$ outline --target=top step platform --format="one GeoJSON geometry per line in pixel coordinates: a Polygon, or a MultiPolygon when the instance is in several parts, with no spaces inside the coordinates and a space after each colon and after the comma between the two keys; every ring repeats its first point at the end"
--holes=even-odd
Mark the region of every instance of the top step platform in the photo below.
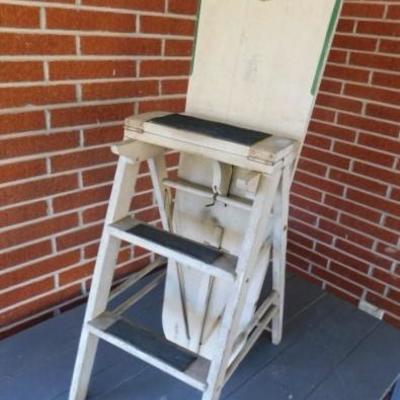
{"type": "Polygon", "coordinates": [[[174,114],[163,112],[154,112],[129,117],[125,122],[125,138],[138,140],[176,150],[202,155],[235,165],[257,170],[262,170],[262,165],[273,165],[297,151],[298,143],[294,140],[276,136],[270,133],[257,131],[217,121],[212,121],[185,114],[174,114]],[[258,168],[254,168],[254,164],[262,164],[258,168]]]}

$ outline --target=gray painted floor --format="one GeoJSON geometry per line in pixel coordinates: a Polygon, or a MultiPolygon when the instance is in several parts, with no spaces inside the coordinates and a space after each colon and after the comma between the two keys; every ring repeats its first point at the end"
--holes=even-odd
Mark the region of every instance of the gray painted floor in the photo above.
{"type": "MultiPolygon", "coordinates": [[[[223,399],[230,400],[376,400],[381,399],[400,373],[400,331],[361,312],[354,307],[297,277],[292,276],[288,278],[284,338],[280,346],[272,346],[267,333],[261,338],[224,389],[223,399]]],[[[66,400],[67,396],[84,309],[84,305],[0,342],[0,400],[66,400]]],[[[102,343],[99,349],[90,390],[89,398],[99,400],[192,400],[201,399],[198,392],[107,344],[102,343]]],[[[137,320],[155,329],[160,329],[160,306],[162,299],[162,290],[158,290],[142,300],[129,314],[133,314],[137,320]]]]}

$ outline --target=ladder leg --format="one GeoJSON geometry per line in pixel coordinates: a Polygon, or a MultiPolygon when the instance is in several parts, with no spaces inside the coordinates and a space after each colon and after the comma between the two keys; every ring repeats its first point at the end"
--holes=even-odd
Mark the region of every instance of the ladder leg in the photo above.
{"type": "Polygon", "coordinates": [[[278,293],[278,299],[277,303],[278,311],[272,320],[272,343],[277,345],[281,342],[283,326],[284,304],[285,281],[286,269],[286,258],[287,236],[289,190],[290,184],[290,169],[288,165],[283,168],[279,191],[274,207],[276,214],[273,230],[273,281],[272,285],[274,290],[278,293]]]}
{"type": "Polygon", "coordinates": [[[69,396],[69,400],[84,400],[86,397],[89,383],[97,348],[98,338],[90,334],[88,329],[86,323],[99,315],[105,310],[107,305],[120,244],[120,240],[110,236],[107,229],[107,225],[124,217],[128,213],[138,172],[139,164],[134,164],[124,157],[120,157],[118,164],[114,183],[108,209],[96,264],[82,331],[69,396]]]}
{"type": "Polygon", "coordinates": [[[230,360],[235,339],[238,332],[239,319],[244,306],[250,276],[255,263],[264,238],[260,233],[264,231],[270,217],[271,211],[281,174],[280,170],[269,176],[262,176],[260,183],[254,202],[248,226],[245,233],[242,247],[237,266],[237,277],[222,320],[217,347],[219,350],[211,363],[207,384],[207,388],[203,395],[202,400],[218,400],[225,382],[225,376],[230,360]]]}

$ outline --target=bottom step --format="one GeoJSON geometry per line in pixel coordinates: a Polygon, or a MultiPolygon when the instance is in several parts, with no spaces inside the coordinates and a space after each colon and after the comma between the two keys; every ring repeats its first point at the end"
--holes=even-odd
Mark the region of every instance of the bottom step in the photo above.
{"type": "Polygon", "coordinates": [[[88,323],[89,329],[91,333],[123,350],[169,374],[201,391],[206,390],[206,382],[209,366],[209,361],[180,347],[154,332],[135,324],[131,321],[123,317],[115,315],[109,312],[102,313],[102,315],[88,323]]]}

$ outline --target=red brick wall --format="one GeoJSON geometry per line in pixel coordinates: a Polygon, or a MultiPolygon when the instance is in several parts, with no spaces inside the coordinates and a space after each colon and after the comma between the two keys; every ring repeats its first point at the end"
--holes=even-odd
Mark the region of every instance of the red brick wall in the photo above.
{"type": "MultiPolygon", "coordinates": [[[[65,309],[85,297],[93,268],[115,166],[115,158],[109,150],[109,143],[122,139],[122,123],[124,118],[135,113],[156,109],[183,110],[190,64],[195,8],[194,1],[160,0],[54,0],[50,1],[1,1],[0,8],[0,338],[65,309]]],[[[143,169],[137,188],[139,192],[132,205],[143,219],[157,218],[148,175],[143,169]]],[[[120,253],[119,277],[149,262],[149,255],[126,246],[120,253]]],[[[174,165],[175,157],[169,156],[170,166],[174,165]]]]}
{"type": "Polygon", "coordinates": [[[385,320],[400,326],[400,239],[400,140],[400,1],[370,0],[345,0],[344,7],[323,81],[292,190],[288,262],[295,271],[322,285],[328,290],[357,304],[362,298],[385,311],[385,320]]]}
{"type": "MultiPolygon", "coordinates": [[[[183,110],[189,70],[195,8],[195,0],[87,0],[1,1],[0,11],[0,233],[0,337],[73,306],[86,296],[116,161],[108,149],[109,143],[122,138],[122,120],[130,114],[156,109],[183,110]]],[[[396,263],[399,258],[400,203],[399,118],[400,59],[399,54],[399,1],[345,0],[345,5],[292,191],[288,262],[291,269],[354,303],[362,298],[385,310],[385,319],[396,324],[400,324],[400,268],[396,263]]],[[[140,193],[132,203],[141,218],[157,219],[148,176],[143,171],[138,187],[140,193]]],[[[121,253],[118,277],[148,263],[149,255],[126,246],[121,253]]],[[[175,159],[171,154],[170,165],[172,171],[175,159]]]]}

